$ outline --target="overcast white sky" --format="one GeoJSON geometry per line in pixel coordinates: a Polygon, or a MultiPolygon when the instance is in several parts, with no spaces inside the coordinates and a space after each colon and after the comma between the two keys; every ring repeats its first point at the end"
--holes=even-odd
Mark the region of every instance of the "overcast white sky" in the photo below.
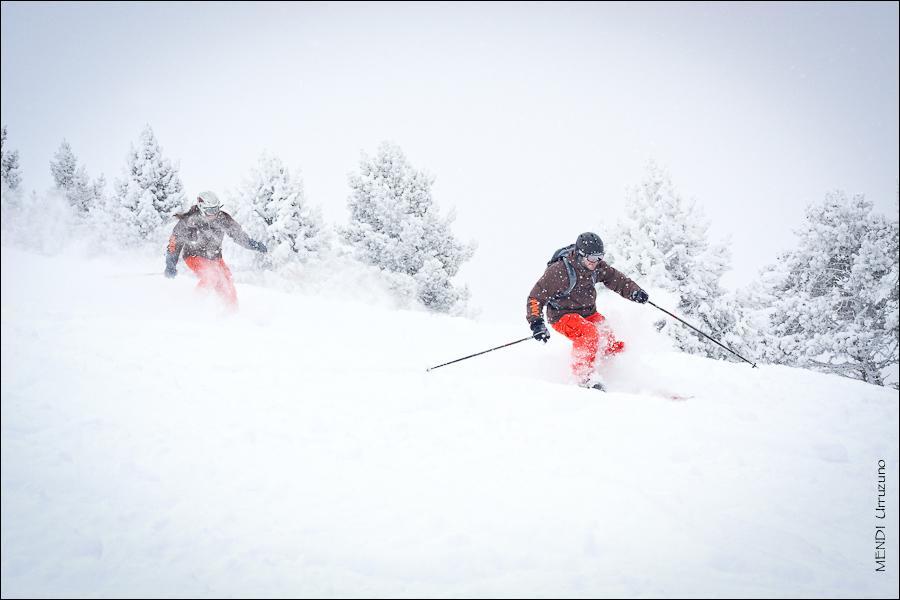
{"type": "Polygon", "coordinates": [[[883,213],[897,213],[898,147],[898,3],[634,4],[546,3],[188,4],[76,3],[54,4],[2,2],[2,122],[8,127],[8,148],[19,150],[26,190],[50,187],[49,161],[64,137],[91,174],[120,177],[128,148],[147,122],[153,127],[167,157],[179,162],[186,193],[232,190],[266,149],[303,174],[308,197],[333,223],[346,220],[347,174],[356,167],[361,150],[373,153],[381,139],[398,142],[414,165],[436,174],[435,199],[444,210],[456,206],[458,235],[480,242],[476,256],[461,274],[487,313],[522,315],[525,297],[550,253],[587,229],[603,234],[621,215],[626,189],[639,183],[648,158],[666,167],[683,196],[696,198],[712,222],[711,238],[733,237],[734,270],[725,283],[743,285],[791,243],[805,206],[835,188],[866,194],[883,213]]]}

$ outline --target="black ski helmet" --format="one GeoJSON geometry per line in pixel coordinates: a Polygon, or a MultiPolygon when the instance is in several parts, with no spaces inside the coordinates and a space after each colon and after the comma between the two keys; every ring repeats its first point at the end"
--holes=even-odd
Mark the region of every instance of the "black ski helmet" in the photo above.
{"type": "Polygon", "coordinates": [[[582,256],[595,255],[604,256],[604,246],[602,240],[597,234],[590,232],[586,232],[579,235],[575,244],[576,252],[582,256]]]}

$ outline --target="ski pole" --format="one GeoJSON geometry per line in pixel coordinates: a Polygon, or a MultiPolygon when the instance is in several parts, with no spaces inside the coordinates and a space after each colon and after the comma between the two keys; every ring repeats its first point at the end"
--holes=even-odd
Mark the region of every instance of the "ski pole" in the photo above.
{"type": "Polygon", "coordinates": [[[506,344],[467,356],[451,361],[426,369],[426,373],[435,369],[483,354],[519,343],[527,340],[534,339],[530,336],[506,344]]]}
{"type": "Polygon", "coordinates": [[[651,305],[699,333],[705,337],[749,364],[751,364],[753,368],[757,368],[757,365],[743,357],[733,350],[729,348],[700,330],[668,311],[660,307],[651,301],[646,302],[651,305]]]}

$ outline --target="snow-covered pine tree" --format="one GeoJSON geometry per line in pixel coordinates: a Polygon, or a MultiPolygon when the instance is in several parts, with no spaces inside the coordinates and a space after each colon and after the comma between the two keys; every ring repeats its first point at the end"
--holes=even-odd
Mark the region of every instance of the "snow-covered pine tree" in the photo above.
{"type": "MultiPolygon", "coordinates": [[[[625,217],[619,221],[610,238],[608,258],[611,264],[649,290],[664,290],[678,297],[675,313],[738,352],[752,358],[752,348],[748,350],[746,333],[750,323],[742,313],[737,296],[727,294],[720,284],[721,277],[730,266],[730,251],[724,243],[711,245],[708,239],[709,224],[696,202],[684,200],[677,192],[668,173],[651,161],[642,183],[628,192],[625,217]]],[[[668,334],[682,351],[718,358],[738,359],[681,324],[661,317],[658,328],[668,334]]]]}
{"type": "Polygon", "coordinates": [[[132,145],[128,155],[125,176],[116,182],[115,199],[113,204],[125,225],[125,234],[135,240],[147,240],[181,208],[184,202],[182,183],[178,175],[178,168],[162,156],[162,152],[151,127],[147,125],[141,134],[137,148],[132,145]]]}
{"type": "Polygon", "coordinates": [[[268,247],[268,254],[258,255],[258,260],[276,268],[295,261],[303,261],[319,253],[328,247],[329,242],[321,212],[317,207],[311,207],[306,200],[302,180],[299,176],[292,174],[279,158],[264,153],[260,158],[257,166],[239,188],[236,201],[237,207],[236,215],[248,233],[256,239],[264,241],[268,247]]]}
{"type": "Polygon", "coordinates": [[[69,190],[73,188],[77,167],[77,159],[67,141],[64,139],[61,144],[50,163],[50,168],[56,188],[63,191],[69,190]]]}
{"type": "Polygon", "coordinates": [[[76,210],[79,215],[86,215],[90,210],[93,204],[94,198],[94,187],[90,182],[84,166],[80,166],[75,172],[72,189],[68,191],[66,195],[71,206],[76,210]]]}
{"type": "Polygon", "coordinates": [[[384,141],[373,158],[364,153],[359,164],[359,172],[351,175],[349,181],[351,192],[348,203],[351,213],[350,224],[339,232],[353,248],[358,259],[389,273],[397,290],[415,290],[415,297],[429,309],[440,312],[462,310],[468,297],[468,289],[454,286],[451,280],[458,272],[461,265],[474,254],[474,245],[459,243],[449,230],[455,215],[451,212],[445,217],[440,216],[431,194],[434,177],[412,167],[398,146],[384,141]]]}
{"type": "Polygon", "coordinates": [[[769,267],[763,275],[763,284],[768,295],[770,329],[765,349],[767,357],[774,362],[835,373],[879,385],[885,384],[886,370],[898,365],[898,222],[874,213],[872,205],[862,194],[850,198],[842,190],[827,194],[824,202],[808,207],[804,225],[797,233],[799,240],[796,248],[781,255],[777,264],[769,267]]]}
{"type": "Polygon", "coordinates": [[[106,183],[106,177],[101,173],[93,182],[91,185],[91,193],[93,200],[90,210],[92,211],[99,207],[101,208],[106,205],[105,197],[106,183]]]}
{"type": "Polygon", "coordinates": [[[0,140],[0,234],[4,242],[16,238],[22,224],[20,219],[22,210],[25,203],[23,199],[24,194],[21,188],[21,173],[19,167],[19,161],[18,150],[9,151],[7,143],[7,128],[3,125],[0,140]]]}
{"type": "Polygon", "coordinates": [[[2,126],[2,137],[0,137],[0,180],[4,187],[4,191],[17,191],[21,183],[21,174],[19,164],[19,157],[17,149],[9,152],[6,144],[7,134],[6,126],[2,126]]]}
{"type": "Polygon", "coordinates": [[[84,166],[78,166],[78,160],[67,141],[64,139],[50,164],[50,168],[57,190],[62,193],[78,215],[84,217],[98,204],[105,184],[103,177],[91,184],[84,166]]]}

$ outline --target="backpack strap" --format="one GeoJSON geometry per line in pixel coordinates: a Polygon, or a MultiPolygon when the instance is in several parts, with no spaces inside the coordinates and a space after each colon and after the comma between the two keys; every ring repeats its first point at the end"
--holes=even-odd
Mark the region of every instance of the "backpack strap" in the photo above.
{"type": "Polygon", "coordinates": [[[564,293],[558,294],[552,299],[547,302],[549,306],[557,310],[559,309],[558,303],[557,301],[567,298],[573,290],[577,282],[577,276],[574,267],[569,260],[567,256],[562,256],[563,263],[566,268],[569,280],[567,288],[564,293]]]}

